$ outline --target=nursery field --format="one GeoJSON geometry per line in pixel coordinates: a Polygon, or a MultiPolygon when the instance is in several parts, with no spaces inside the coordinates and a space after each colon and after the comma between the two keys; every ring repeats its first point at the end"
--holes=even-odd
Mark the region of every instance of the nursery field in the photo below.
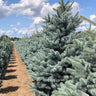
{"type": "Polygon", "coordinates": [[[7,36],[7,40],[4,36],[0,43],[0,96],[96,96],[96,22],[83,16],[79,16],[79,12],[73,14],[72,11],[72,6],[75,2],[74,1],[70,3],[70,1],[66,2],[63,1],[65,0],[60,0],[58,8],[53,10],[56,12],[52,15],[49,14],[43,18],[42,30],[40,32],[36,27],[36,32],[29,36],[26,33],[26,36],[19,39],[20,38],[14,39],[14,38],[11,40],[16,40],[16,42],[11,42],[7,36]],[[90,25],[84,26],[85,30],[81,31],[77,29],[84,20],[90,25]]]}

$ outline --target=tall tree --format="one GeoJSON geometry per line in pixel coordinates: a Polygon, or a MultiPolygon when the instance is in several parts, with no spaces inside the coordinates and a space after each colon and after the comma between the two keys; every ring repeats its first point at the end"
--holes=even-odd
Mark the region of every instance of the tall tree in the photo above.
{"type": "MultiPolygon", "coordinates": [[[[57,13],[51,16],[49,15],[46,17],[44,19],[45,26],[43,26],[43,32],[44,36],[42,37],[44,42],[42,43],[41,43],[44,47],[41,49],[37,50],[36,54],[35,54],[31,60],[32,61],[32,65],[31,69],[32,71],[32,75],[31,75],[34,82],[31,86],[35,92],[41,96],[50,96],[52,95],[52,91],[58,88],[60,83],[60,82],[64,82],[72,77],[70,75],[67,71],[66,73],[66,68],[69,67],[67,68],[71,67],[71,65],[67,63],[64,63],[64,57],[65,55],[68,56],[72,55],[72,53],[66,54],[68,50],[68,45],[71,44],[73,39],[78,34],[75,32],[75,28],[79,25],[81,21],[79,15],[78,17],[78,12],[77,14],[73,16],[71,11],[73,2],[70,4],[69,5],[69,1],[66,3],[63,2],[63,0],[61,0],[61,2],[58,3],[60,4],[59,7],[56,9],[53,10],[57,13]]],[[[40,46],[40,43],[39,44],[40,46]]]]}

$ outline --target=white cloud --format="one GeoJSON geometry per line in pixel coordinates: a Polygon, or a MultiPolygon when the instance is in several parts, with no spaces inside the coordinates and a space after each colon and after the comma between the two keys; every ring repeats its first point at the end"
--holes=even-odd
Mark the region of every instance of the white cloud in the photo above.
{"type": "Polygon", "coordinates": [[[89,22],[88,22],[84,20],[83,21],[80,25],[81,26],[85,26],[89,25],[89,22]]]}
{"type": "Polygon", "coordinates": [[[75,14],[77,13],[75,12],[80,12],[81,10],[79,6],[79,3],[75,2],[74,2],[72,6],[72,13],[75,14]]]}
{"type": "MultiPolygon", "coordinates": [[[[33,21],[32,25],[31,23],[30,26],[28,28],[24,28],[18,29],[16,27],[21,25],[20,22],[16,22],[18,23],[15,25],[10,25],[11,29],[5,32],[8,34],[10,33],[11,34],[15,34],[13,33],[18,34],[26,34],[26,33],[30,34],[35,31],[36,31],[35,26],[35,24],[40,24],[43,20],[42,18],[49,14],[50,14],[50,15],[55,13],[56,12],[52,9],[55,8],[56,8],[60,5],[57,3],[53,3],[55,4],[50,5],[50,3],[44,2],[48,0],[20,0],[18,3],[7,5],[6,2],[5,2],[2,0],[0,0],[0,18],[3,18],[7,16],[12,14],[21,15],[27,15],[32,17],[33,21]]],[[[72,7],[73,7],[72,12],[75,13],[78,11],[80,11],[80,8],[78,3],[76,2],[75,2],[72,7]]],[[[39,26],[38,29],[39,30],[43,29],[39,26]]],[[[3,30],[2,31],[3,33],[3,30]]]]}
{"type": "Polygon", "coordinates": [[[15,26],[11,24],[10,27],[11,27],[15,26]]]}
{"type": "MultiPolygon", "coordinates": [[[[59,5],[60,4],[56,3],[52,5],[49,5],[51,4],[44,2],[47,0],[20,0],[20,2],[14,4],[10,4],[8,7],[7,4],[2,0],[0,0],[0,13],[3,13],[1,14],[0,14],[0,18],[2,18],[11,14],[16,14],[20,15],[18,14],[25,15],[30,15],[34,17],[43,17],[47,15],[48,14],[53,14],[54,13],[53,8],[57,8],[59,5]]],[[[79,5],[76,1],[72,6],[73,8],[72,12],[75,12],[80,11],[79,5]]]]}
{"type": "Polygon", "coordinates": [[[59,5],[60,4],[56,3],[52,5],[51,5],[48,3],[44,3],[40,13],[42,16],[45,16],[49,14],[54,14],[55,13],[53,9],[53,8],[57,8],[59,5]]]}
{"type": "MultiPolygon", "coordinates": [[[[86,30],[86,27],[89,28],[90,24],[88,21],[85,21],[85,20],[80,24],[80,26],[76,29],[80,31],[86,30]],[[87,26],[85,27],[85,26],[87,26]]],[[[93,21],[96,18],[96,15],[90,15],[90,20],[92,20],[93,21]]],[[[94,29],[96,28],[96,26],[95,26],[93,24],[91,26],[92,31],[94,29]]]]}
{"type": "Polygon", "coordinates": [[[29,31],[25,28],[21,28],[23,29],[18,30],[18,34],[21,34],[22,32],[23,35],[27,33],[29,31]]]}
{"type": "Polygon", "coordinates": [[[90,15],[90,19],[92,20],[96,19],[96,15],[90,15]]]}
{"type": "MultiPolygon", "coordinates": [[[[11,14],[15,14],[19,15],[19,14],[23,15],[27,15],[32,16],[32,17],[36,22],[36,19],[40,18],[38,19],[41,20],[39,19],[49,14],[54,14],[53,8],[57,8],[59,5],[60,4],[56,3],[52,5],[49,5],[51,4],[44,2],[48,0],[20,0],[20,2],[14,4],[10,4],[8,7],[7,4],[2,0],[0,0],[0,11],[1,15],[0,13],[0,18],[2,18],[11,14]]],[[[73,7],[72,11],[73,13],[79,11],[80,11],[79,5],[76,1],[72,6],[73,7]]]]}
{"type": "Polygon", "coordinates": [[[38,11],[39,7],[42,7],[43,4],[42,3],[46,1],[44,0],[20,0],[20,2],[18,3],[12,4],[8,6],[7,6],[6,2],[5,2],[2,0],[0,0],[0,11],[1,15],[0,13],[0,18],[4,18],[4,17],[9,15],[10,14],[15,14],[13,13],[17,14],[30,15],[34,15],[37,9],[38,11]]]}
{"type": "Polygon", "coordinates": [[[35,16],[39,14],[42,7],[43,7],[43,2],[44,4],[45,0],[20,0],[20,2],[15,4],[11,4],[10,7],[12,9],[11,12],[13,13],[25,15],[31,15],[31,16],[35,15],[35,16]]]}
{"type": "Polygon", "coordinates": [[[96,30],[96,26],[92,25],[91,28],[96,30]]]}
{"type": "Polygon", "coordinates": [[[17,32],[19,30],[15,27],[11,29],[14,31],[17,32]]]}
{"type": "Polygon", "coordinates": [[[30,27],[26,28],[27,27],[23,28],[22,28],[17,31],[18,36],[20,34],[24,35],[27,34],[29,35],[35,32],[35,29],[29,28],[30,27]]]}
{"type": "Polygon", "coordinates": [[[8,25],[12,28],[13,28],[21,25],[20,21],[19,23],[18,21],[17,24],[13,25],[14,24],[8,25]]]}
{"type": "Polygon", "coordinates": [[[34,20],[33,24],[39,24],[43,19],[40,17],[34,17],[33,20],[34,20]]]}
{"type": "Polygon", "coordinates": [[[19,22],[17,22],[17,26],[18,26],[22,23],[19,22]]]}
{"type": "Polygon", "coordinates": [[[4,30],[0,29],[0,35],[4,34],[6,32],[4,30]]]}
{"type": "Polygon", "coordinates": [[[2,0],[0,0],[0,18],[3,18],[9,15],[10,13],[11,15],[11,9],[9,8],[10,7],[5,4],[7,3],[2,0]]]}

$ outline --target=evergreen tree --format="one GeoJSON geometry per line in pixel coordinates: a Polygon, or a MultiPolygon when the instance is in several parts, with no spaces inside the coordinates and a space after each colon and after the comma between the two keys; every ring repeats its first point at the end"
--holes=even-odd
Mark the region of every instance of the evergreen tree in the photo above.
{"type": "Polygon", "coordinates": [[[69,5],[69,1],[66,3],[63,2],[63,0],[60,1],[62,2],[59,2],[60,6],[56,9],[54,9],[56,12],[57,13],[51,16],[49,14],[48,16],[44,18],[45,22],[44,20],[45,26],[43,26],[43,30],[46,35],[45,40],[46,38],[45,42],[45,44],[46,42],[45,47],[54,49],[54,50],[59,52],[60,54],[64,52],[65,48],[65,45],[72,43],[72,39],[74,38],[76,34],[75,31],[78,26],[81,22],[81,21],[78,15],[78,12],[73,16],[71,11],[73,2],[70,4],[69,5]]]}
{"type": "Polygon", "coordinates": [[[51,17],[49,16],[44,18],[46,26],[43,26],[43,30],[44,36],[43,38],[45,41],[43,45],[44,45],[44,47],[36,52],[35,56],[31,59],[33,68],[31,68],[32,74],[32,76],[31,76],[35,84],[33,84],[31,85],[33,90],[34,91],[41,96],[50,96],[52,95],[52,91],[58,88],[61,81],[62,82],[64,83],[66,80],[71,79],[71,73],[70,75],[67,71],[66,73],[66,68],[70,68],[71,66],[70,64],[66,63],[64,63],[64,58],[62,57],[66,56],[64,55],[69,56],[73,54],[68,54],[66,55],[64,51],[67,51],[67,45],[71,44],[72,43],[72,39],[76,37],[74,36],[78,34],[75,33],[75,28],[78,26],[81,21],[77,13],[74,17],[71,12],[73,1],[71,4],[67,4],[69,3],[69,0],[66,4],[61,0],[60,5],[57,9],[53,9],[56,11],[56,14],[51,17]]]}

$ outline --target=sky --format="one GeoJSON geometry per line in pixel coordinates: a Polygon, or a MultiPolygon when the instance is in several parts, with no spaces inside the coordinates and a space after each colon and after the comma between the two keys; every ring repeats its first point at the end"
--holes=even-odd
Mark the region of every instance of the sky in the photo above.
{"type": "MultiPolygon", "coordinates": [[[[44,17],[48,15],[46,14],[51,14],[51,15],[55,13],[53,10],[53,8],[57,8],[59,5],[59,3],[57,3],[61,0],[0,0],[0,35],[5,34],[11,37],[22,37],[26,35],[26,32],[29,36],[30,35],[36,32],[35,24],[37,24],[38,31],[42,29],[41,24],[42,26],[42,22],[44,17]]],[[[73,7],[72,12],[73,13],[77,13],[75,12],[79,11],[79,15],[82,15],[92,20],[94,20],[96,17],[96,0],[75,0],[75,1],[72,7],[73,7]]],[[[78,29],[79,30],[83,30],[86,28],[82,25],[88,25],[88,23],[87,21],[83,21],[80,25],[78,29]]],[[[93,30],[95,27],[93,24],[92,26],[93,30]]],[[[64,0],[64,2],[66,2],[69,0],[64,0]]],[[[70,0],[71,3],[74,0],[70,0]]]]}

